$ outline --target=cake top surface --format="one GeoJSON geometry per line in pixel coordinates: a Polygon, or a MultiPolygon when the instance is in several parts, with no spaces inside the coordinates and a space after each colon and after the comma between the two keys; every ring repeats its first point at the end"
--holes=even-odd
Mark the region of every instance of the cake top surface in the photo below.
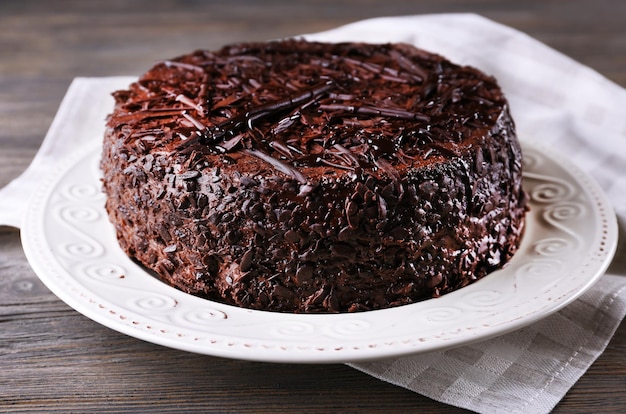
{"type": "Polygon", "coordinates": [[[309,181],[311,176],[329,171],[346,170],[358,174],[363,171],[373,174],[380,171],[392,174],[392,169],[431,163],[450,155],[456,155],[489,132],[506,106],[506,101],[494,79],[471,67],[455,65],[442,57],[404,44],[317,43],[300,40],[287,40],[262,43],[244,43],[227,46],[217,51],[200,50],[171,60],[159,62],[127,90],[115,92],[116,109],[109,119],[109,126],[131,130],[140,154],[146,150],[187,155],[197,152],[219,155],[228,161],[246,154],[270,164],[277,170],[302,183],[309,181]]]}

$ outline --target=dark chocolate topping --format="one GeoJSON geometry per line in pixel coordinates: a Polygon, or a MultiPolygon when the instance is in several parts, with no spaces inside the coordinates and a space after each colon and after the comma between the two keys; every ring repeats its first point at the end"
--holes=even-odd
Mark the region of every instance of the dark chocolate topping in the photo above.
{"type": "Polygon", "coordinates": [[[324,44],[292,41],[230,46],[216,52],[201,51],[159,64],[141,78],[132,90],[133,98],[127,106],[128,92],[118,93],[119,109],[110,121],[125,123],[132,127],[155,131],[155,125],[170,124],[172,131],[156,144],[168,151],[186,151],[198,141],[214,153],[227,153],[251,149],[287,175],[306,167],[329,166],[353,171],[358,168],[377,170],[375,160],[384,159],[393,165],[413,164],[442,153],[457,153],[456,147],[493,125],[506,103],[494,81],[470,67],[459,67],[440,57],[405,45],[324,44]]]}
{"type": "Polygon", "coordinates": [[[526,200],[521,185],[521,153],[506,101],[494,79],[472,68],[454,65],[442,57],[406,45],[328,44],[292,40],[233,45],[214,52],[200,51],[155,65],[127,90],[115,92],[116,108],[108,120],[102,163],[108,211],[123,248],[167,282],[187,292],[223,302],[257,309],[296,312],[334,312],[379,309],[435,297],[466,285],[505,264],[517,248],[523,229],[526,200]]]}

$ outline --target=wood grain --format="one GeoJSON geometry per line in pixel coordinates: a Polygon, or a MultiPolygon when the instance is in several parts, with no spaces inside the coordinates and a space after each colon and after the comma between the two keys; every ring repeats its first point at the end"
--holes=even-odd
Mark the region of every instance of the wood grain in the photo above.
{"type": "MultiPolygon", "coordinates": [[[[256,1],[68,1],[0,1],[0,186],[4,185],[26,168],[40,144],[72,78],[79,76],[132,75],[142,73],[156,60],[181,54],[196,48],[214,48],[233,41],[270,39],[323,30],[369,17],[445,12],[474,12],[523,31],[596,70],[618,84],[626,87],[626,2],[620,0],[574,1],[429,1],[388,0],[256,1]]],[[[304,412],[332,413],[341,412],[403,413],[408,412],[458,413],[465,412],[372,378],[343,365],[285,365],[229,360],[182,352],[139,341],[103,327],[78,314],[50,293],[31,271],[19,242],[19,231],[0,226],[0,412],[235,412],[239,413],[304,412]]],[[[623,322],[608,348],[555,409],[556,413],[626,412],[626,326],[623,322]]]]}

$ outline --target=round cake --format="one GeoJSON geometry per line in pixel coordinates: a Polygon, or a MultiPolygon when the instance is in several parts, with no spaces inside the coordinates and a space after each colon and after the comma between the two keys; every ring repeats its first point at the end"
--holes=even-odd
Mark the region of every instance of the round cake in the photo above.
{"type": "Polygon", "coordinates": [[[115,92],[115,108],[108,118],[101,163],[107,210],[123,250],[171,286],[214,301],[259,310],[302,313],[328,313],[376,310],[434,298],[463,287],[504,266],[517,250],[524,228],[526,197],[522,187],[522,155],[507,101],[495,79],[471,67],[457,65],[440,56],[404,44],[320,43],[294,39],[274,42],[234,44],[215,51],[198,51],[156,64],[127,89],[115,92]]]}

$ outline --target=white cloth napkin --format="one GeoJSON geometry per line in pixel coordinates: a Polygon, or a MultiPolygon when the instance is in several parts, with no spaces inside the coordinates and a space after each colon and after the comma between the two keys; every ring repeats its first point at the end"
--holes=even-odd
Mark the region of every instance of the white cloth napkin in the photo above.
{"type": "MultiPolygon", "coordinates": [[[[313,40],[331,41],[406,42],[441,54],[458,63],[473,65],[496,77],[508,96],[520,135],[556,148],[597,180],[612,202],[622,229],[626,218],[626,91],[598,74],[519,32],[472,14],[444,14],[373,19],[355,23],[326,32],[305,36],[313,40]]],[[[404,387],[439,401],[483,413],[545,413],[550,411],[603,351],[626,312],[626,246],[620,242],[615,258],[606,275],[579,299],[555,314],[533,325],[493,339],[444,351],[378,361],[355,363],[351,366],[385,381],[404,387]]],[[[34,161],[24,174],[0,191],[0,225],[21,226],[23,207],[39,180],[64,155],[91,140],[101,140],[104,116],[112,107],[111,91],[128,85],[133,77],[106,78],[77,78],[72,84],[34,161]]]]}

